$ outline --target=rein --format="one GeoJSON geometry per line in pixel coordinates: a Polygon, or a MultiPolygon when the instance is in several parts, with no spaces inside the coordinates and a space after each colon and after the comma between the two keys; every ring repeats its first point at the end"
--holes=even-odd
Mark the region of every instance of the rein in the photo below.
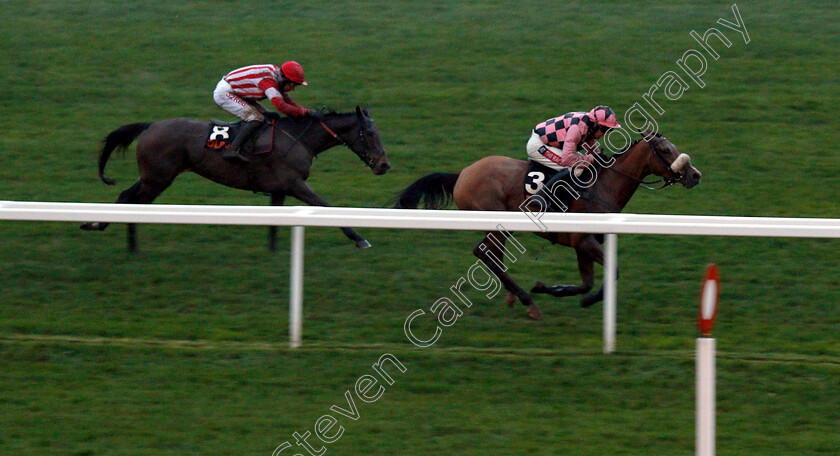
{"type": "MultiPolygon", "coordinates": [[[[294,137],[290,134],[284,129],[281,129],[282,132],[294,140],[294,141],[287,151],[290,150],[297,144],[298,144],[305,135],[311,126],[312,126],[312,122],[310,122],[302,131],[297,137],[294,137]]],[[[273,120],[272,123],[274,122],[273,120]]]]}
{"type": "MultiPolygon", "coordinates": [[[[320,119],[318,121],[321,126],[336,140],[337,140],[340,145],[345,146],[348,144],[342,139],[320,119]]],[[[312,123],[310,123],[311,127],[312,123]]],[[[309,128],[308,126],[307,129],[309,128]]]]}
{"type": "Polygon", "coordinates": [[[646,181],[614,169],[612,167],[608,167],[608,169],[618,174],[637,182],[640,186],[648,190],[656,191],[674,184],[672,183],[674,182],[668,183],[662,178],[652,181],[646,181]],[[659,183],[663,183],[663,186],[657,188],[651,186],[659,183]]]}
{"type": "MultiPolygon", "coordinates": [[[[341,146],[346,146],[352,150],[369,167],[373,168],[374,164],[371,155],[367,150],[370,149],[370,145],[364,133],[366,129],[363,123],[363,119],[357,115],[356,122],[358,126],[358,131],[359,141],[364,149],[360,152],[353,150],[353,147],[331,128],[321,119],[317,119],[317,123],[341,146]]],[[[312,126],[316,123],[316,119],[312,119],[298,136],[294,137],[284,130],[281,131],[294,140],[292,147],[301,141],[312,126]]]]}
{"type": "MultiPolygon", "coordinates": [[[[346,142],[320,119],[318,119],[318,122],[325,131],[327,131],[330,136],[337,141],[339,145],[347,146],[346,142]]],[[[293,137],[287,133],[283,130],[286,134],[294,139],[294,144],[293,142],[292,147],[298,143],[303,138],[314,123],[314,118],[313,121],[310,121],[297,137],[293,137]]]]}
{"type": "MultiPolygon", "coordinates": [[[[287,149],[291,150],[290,149],[300,142],[315,122],[314,121],[310,121],[297,137],[294,137],[283,129],[282,132],[294,140],[293,144],[287,149]]],[[[323,128],[342,146],[347,146],[347,143],[340,137],[321,120],[319,119],[318,121],[323,128]]]]}
{"type": "MultiPolygon", "coordinates": [[[[357,115],[357,123],[359,127],[358,131],[359,135],[359,139],[366,150],[359,152],[354,151],[363,161],[367,165],[372,168],[373,166],[372,158],[367,151],[369,145],[364,134],[365,129],[361,118],[357,115]]],[[[328,126],[324,123],[322,119],[318,119],[318,122],[325,131],[337,141],[339,145],[346,146],[352,149],[353,148],[328,126]]]]}
{"type": "Polygon", "coordinates": [[[611,167],[605,168],[637,182],[642,187],[648,190],[655,191],[671,186],[678,182],[683,178],[682,173],[675,172],[671,169],[669,164],[659,154],[654,146],[646,139],[643,139],[649,148],[651,153],[670,171],[671,175],[667,178],[662,177],[653,181],[646,181],[614,169],[611,167]],[[652,186],[658,184],[662,182],[662,186],[656,188],[652,186]]]}

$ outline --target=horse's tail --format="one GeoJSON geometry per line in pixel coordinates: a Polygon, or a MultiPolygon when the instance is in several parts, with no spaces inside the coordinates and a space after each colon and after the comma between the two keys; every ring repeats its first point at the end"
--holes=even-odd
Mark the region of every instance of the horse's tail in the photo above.
{"type": "Polygon", "coordinates": [[[431,173],[417,180],[401,192],[399,194],[396,199],[395,208],[416,209],[422,200],[426,209],[440,209],[446,207],[452,200],[454,188],[460,173],[431,173]]]}
{"type": "Polygon", "coordinates": [[[125,150],[141,133],[150,127],[153,123],[134,123],[121,126],[109,134],[102,140],[103,146],[100,153],[98,162],[99,176],[102,181],[108,185],[114,185],[115,181],[105,176],[104,171],[108,160],[115,149],[125,150]]]}

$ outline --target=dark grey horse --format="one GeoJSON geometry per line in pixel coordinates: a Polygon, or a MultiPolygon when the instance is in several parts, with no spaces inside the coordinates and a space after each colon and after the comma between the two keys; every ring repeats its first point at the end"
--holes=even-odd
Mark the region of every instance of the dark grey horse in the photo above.
{"type": "MultiPolygon", "coordinates": [[[[121,126],[106,136],[99,158],[99,176],[106,184],[113,185],[114,181],[103,174],[106,164],[114,149],[124,149],[137,139],[137,159],[140,177],[132,186],[122,192],[116,202],[132,204],[148,204],[161,194],[181,172],[191,171],[220,184],[235,188],[270,194],[272,205],[282,205],[286,196],[292,196],[309,205],[329,206],[328,202],[312,190],[306,183],[313,160],[319,153],[338,145],[346,145],[364,161],[376,175],[383,175],[390,167],[378,130],[367,109],[356,108],[354,113],[326,113],[321,121],[311,117],[274,119],[272,149],[269,153],[253,155],[250,163],[232,162],[223,159],[218,151],[207,147],[207,141],[211,126],[208,122],[185,118],[168,119],[151,123],[137,123],[121,126]]],[[[340,228],[360,248],[370,247],[369,243],[350,228],[340,228]]],[[[109,223],[87,222],[80,227],[85,230],[104,230],[109,223]]],[[[129,224],[129,250],[136,252],[136,228],[129,224]]]]}

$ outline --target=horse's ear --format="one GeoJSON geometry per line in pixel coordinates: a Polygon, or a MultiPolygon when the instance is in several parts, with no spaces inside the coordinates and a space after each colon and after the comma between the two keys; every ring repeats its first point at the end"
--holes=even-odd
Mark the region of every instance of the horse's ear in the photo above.
{"type": "Polygon", "coordinates": [[[644,131],[640,130],[637,130],[642,137],[647,141],[651,140],[655,136],[656,132],[652,130],[648,127],[644,131]]]}
{"type": "Polygon", "coordinates": [[[357,116],[363,118],[364,116],[364,115],[360,107],[357,104],[355,111],[357,116]]]}

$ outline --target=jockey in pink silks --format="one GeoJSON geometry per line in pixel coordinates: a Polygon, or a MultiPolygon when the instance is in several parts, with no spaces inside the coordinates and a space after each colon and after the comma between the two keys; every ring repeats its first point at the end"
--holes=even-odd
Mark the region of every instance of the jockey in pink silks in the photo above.
{"type": "Polygon", "coordinates": [[[226,75],[219,81],[213,94],[214,100],[219,107],[245,121],[240,131],[223,154],[223,158],[240,160],[246,162],[250,161],[240,153],[241,146],[259,126],[263,122],[268,112],[258,101],[268,98],[278,111],[289,116],[296,117],[308,115],[318,118],[322,117],[320,111],[307,109],[294,103],[288,94],[299,85],[309,85],[305,80],[302,66],[294,61],[288,61],[279,66],[268,64],[246,66],[232,71],[226,75]]]}
{"type": "MultiPolygon", "coordinates": [[[[554,186],[556,182],[569,176],[569,168],[576,165],[580,170],[591,165],[594,160],[593,154],[600,152],[597,140],[604,136],[609,129],[619,127],[615,114],[609,106],[598,106],[587,112],[571,112],[561,116],[549,119],[536,125],[527,144],[526,149],[529,159],[552,169],[560,171],[544,184],[538,195],[545,197],[545,193],[554,186]]],[[[546,198],[551,208],[551,198],[546,198]]]]}

